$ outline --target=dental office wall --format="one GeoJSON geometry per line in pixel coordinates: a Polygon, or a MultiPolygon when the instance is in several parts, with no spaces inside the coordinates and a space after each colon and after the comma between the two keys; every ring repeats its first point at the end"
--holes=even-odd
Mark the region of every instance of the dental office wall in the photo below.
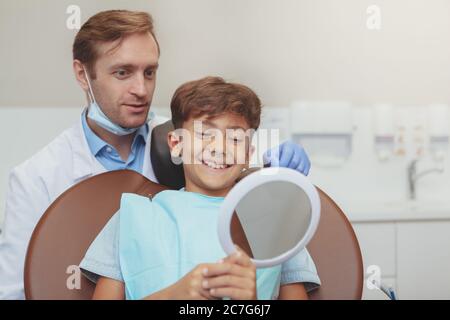
{"type": "Polygon", "coordinates": [[[66,107],[80,106],[85,102],[71,72],[71,45],[76,31],[66,27],[68,5],[80,6],[82,22],[100,10],[123,8],[149,11],[154,16],[158,38],[162,48],[155,101],[156,105],[167,105],[176,87],[185,81],[209,74],[217,74],[229,79],[244,82],[256,90],[267,105],[287,105],[296,99],[321,100],[349,100],[357,105],[378,102],[390,102],[396,104],[424,104],[433,101],[450,101],[450,73],[444,71],[450,64],[450,18],[450,2],[443,0],[370,0],[347,0],[343,1],[325,0],[227,0],[135,0],[131,1],[53,0],[0,1],[0,38],[3,44],[0,53],[2,68],[0,75],[0,106],[44,106],[66,107]],[[381,30],[368,29],[367,22],[371,15],[366,12],[371,5],[377,5],[381,13],[381,30]]]}
{"type": "MultiPolygon", "coordinates": [[[[3,44],[0,53],[0,146],[2,153],[0,164],[0,224],[2,219],[9,170],[40,149],[61,131],[77,120],[85,99],[74,79],[71,68],[71,44],[77,31],[66,28],[67,6],[78,5],[81,11],[81,23],[100,10],[123,8],[149,11],[155,19],[156,31],[161,47],[160,66],[153,105],[160,106],[161,113],[166,113],[173,92],[182,82],[208,75],[220,75],[230,80],[244,83],[255,89],[267,107],[264,123],[269,124],[281,114],[283,129],[290,127],[289,108],[294,101],[345,101],[352,105],[351,112],[353,130],[351,155],[342,165],[331,167],[313,163],[311,178],[334,198],[352,220],[363,248],[366,266],[379,265],[384,279],[398,290],[401,298],[450,298],[450,278],[441,270],[450,269],[449,258],[441,252],[450,245],[448,236],[450,211],[450,186],[448,157],[444,160],[445,173],[425,176],[417,184],[418,209],[411,209],[407,200],[407,165],[411,159],[406,156],[393,156],[381,162],[375,153],[373,123],[373,106],[384,102],[405,110],[404,118],[413,118],[419,109],[435,103],[450,104],[450,2],[445,0],[347,1],[319,0],[230,0],[82,1],[18,0],[0,2],[0,40],[3,44]],[[372,13],[367,11],[374,4],[380,13],[380,29],[369,29],[368,22],[372,13]]],[[[426,156],[419,168],[429,168],[436,164],[426,156]]],[[[382,298],[377,292],[365,291],[367,298],[382,298]]]]}

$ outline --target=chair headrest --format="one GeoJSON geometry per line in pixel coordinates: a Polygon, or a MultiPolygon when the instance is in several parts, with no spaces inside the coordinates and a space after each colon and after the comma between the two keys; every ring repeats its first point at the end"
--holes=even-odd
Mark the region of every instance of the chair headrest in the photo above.
{"type": "Polygon", "coordinates": [[[173,124],[170,120],[153,128],[151,139],[151,151],[150,153],[152,165],[155,175],[159,183],[173,189],[179,189],[185,186],[184,172],[182,164],[176,164],[172,161],[167,139],[168,132],[174,130],[173,124]]]}

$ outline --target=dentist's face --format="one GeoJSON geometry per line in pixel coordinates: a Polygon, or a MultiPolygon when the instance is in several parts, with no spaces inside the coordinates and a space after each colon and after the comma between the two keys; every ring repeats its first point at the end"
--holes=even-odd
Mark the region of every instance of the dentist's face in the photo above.
{"type": "MultiPolygon", "coordinates": [[[[182,153],[183,165],[186,182],[186,189],[214,196],[225,196],[234,185],[236,180],[239,176],[243,169],[248,167],[250,158],[253,152],[253,147],[250,145],[252,136],[252,132],[244,117],[231,113],[228,113],[212,117],[206,116],[189,120],[183,123],[182,129],[187,134],[182,139],[182,153]]],[[[169,145],[173,151],[173,145],[169,137],[169,145]]]]}
{"type": "Polygon", "coordinates": [[[94,65],[96,78],[91,80],[92,87],[96,101],[106,116],[115,123],[126,128],[135,128],[144,124],[148,114],[155,87],[156,73],[158,66],[159,53],[156,42],[149,32],[130,35],[123,39],[121,44],[116,48],[118,42],[110,42],[97,45],[99,57],[94,65]]]}

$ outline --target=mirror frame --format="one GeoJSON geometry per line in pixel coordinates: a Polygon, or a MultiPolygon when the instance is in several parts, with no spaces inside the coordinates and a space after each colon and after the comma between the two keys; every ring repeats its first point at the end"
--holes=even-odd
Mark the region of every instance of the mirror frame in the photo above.
{"type": "Polygon", "coordinates": [[[230,191],[225,198],[221,206],[217,227],[218,229],[219,240],[224,250],[227,254],[231,254],[236,251],[230,232],[232,216],[239,201],[249,193],[253,189],[266,183],[277,181],[278,182],[284,181],[292,183],[303,189],[310,201],[311,207],[311,218],[310,223],[303,238],[298,242],[296,246],[287,251],[282,254],[270,259],[251,259],[256,267],[271,267],[283,263],[305,248],[314,235],[319,223],[321,206],[320,205],[320,198],[317,190],[313,184],[301,173],[293,169],[277,167],[272,167],[268,168],[263,168],[248,175],[238,182],[230,191]]]}

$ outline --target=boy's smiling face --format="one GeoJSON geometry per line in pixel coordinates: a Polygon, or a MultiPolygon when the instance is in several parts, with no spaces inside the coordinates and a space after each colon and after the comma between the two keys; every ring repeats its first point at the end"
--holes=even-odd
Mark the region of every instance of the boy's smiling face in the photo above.
{"type": "Polygon", "coordinates": [[[252,130],[243,116],[230,112],[212,116],[207,115],[190,119],[184,122],[182,127],[168,134],[168,143],[173,155],[181,155],[183,163],[187,191],[196,192],[212,196],[225,196],[234,185],[236,180],[244,168],[248,167],[249,160],[254,151],[251,145],[252,130]]]}

